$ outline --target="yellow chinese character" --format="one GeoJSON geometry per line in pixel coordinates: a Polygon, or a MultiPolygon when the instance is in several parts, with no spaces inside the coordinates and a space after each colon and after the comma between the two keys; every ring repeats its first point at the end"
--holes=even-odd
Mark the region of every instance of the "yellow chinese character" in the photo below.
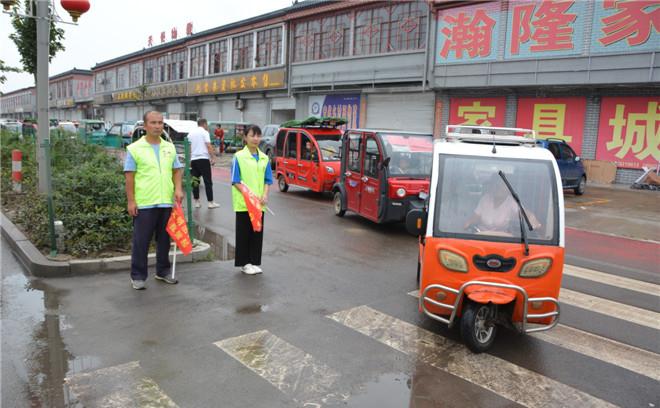
{"type": "Polygon", "coordinates": [[[269,75],[268,73],[264,73],[262,76],[262,81],[264,89],[269,87],[269,75]]]}
{"type": "Polygon", "coordinates": [[[656,160],[660,160],[660,129],[657,128],[657,122],[660,121],[660,105],[656,102],[648,102],[646,113],[629,113],[627,119],[624,117],[625,105],[621,104],[616,104],[615,117],[609,120],[609,125],[613,127],[613,136],[611,141],[606,144],[607,150],[619,149],[615,154],[616,157],[621,158],[625,157],[631,148],[636,157],[640,160],[645,160],[648,156],[652,156],[656,160]],[[622,138],[624,126],[626,135],[622,138]]]}
{"type": "Polygon", "coordinates": [[[563,140],[569,143],[572,141],[572,136],[568,135],[564,135],[566,104],[535,104],[534,108],[532,128],[538,131],[539,138],[555,138],[563,140]]]}
{"type": "Polygon", "coordinates": [[[201,93],[201,85],[202,84],[199,83],[195,84],[195,93],[201,93]]]}
{"type": "Polygon", "coordinates": [[[204,84],[204,93],[208,93],[209,91],[209,86],[208,82],[205,81],[204,84]]]}
{"type": "Polygon", "coordinates": [[[257,88],[258,84],[258,83],[256,75],[252,75],[251,78],[251,88],[257,88]]]}
{"type": "Polygon", "coordinates": [[[218,85],[216,80],[213,80],[212,85],[212,90],[214,93],[218,91],[218,85]]]}
{"type": "Polygon", "coordinates": [[[190,242],[188,238],[183,238],[185,239],[181,240],[181,246],[184,247],[188,246],[190,243],[190,242]]]}
{"type": "Polygon", "coordinates": [[[232,78],[230,81],[230,88],[231,90],[235,90],[237,87],[237,83],[235,78],[232,78]]]}
{"type": "Polygon", "coordinates": [[[241,89],[245,89],[246,87],[246,79],[245,77],[241,77],[240,80],[240,87],[241,89]]]}
{"type": "Polygon", "coordinates": [[[224,92],[226,91],[226,79],[222,79],[221,82],[221,91],[224,92]]]}
{"type": "Polygon", "coordinates": [[[459,106],[458,111],[458,116],[466,120],[459,125],[489,126],[492,126],[492,122],[487,119],[494,118],[496,113],[496,106],[481,106],[481,101],[474,101],[471,106],[459,106]]]}

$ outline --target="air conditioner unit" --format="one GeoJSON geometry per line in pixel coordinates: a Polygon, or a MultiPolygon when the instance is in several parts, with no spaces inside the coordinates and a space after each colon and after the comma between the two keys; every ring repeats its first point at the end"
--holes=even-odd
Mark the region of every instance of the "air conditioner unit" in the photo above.
{"type": "Polygon", "coordinates": [[[241,110],[245,109],[245,100],[241,99],[236,99],[235,102],[235,109],[240,110],[241,110]]]}

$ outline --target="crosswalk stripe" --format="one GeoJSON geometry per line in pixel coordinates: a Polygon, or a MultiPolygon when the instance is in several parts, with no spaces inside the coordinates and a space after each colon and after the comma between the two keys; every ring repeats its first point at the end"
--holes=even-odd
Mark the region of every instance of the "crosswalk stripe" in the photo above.
{"type": "Polygon", "coordinates": [[[651,295],[660,296],[660,285],[650,283],[606,273],[596,271],[571,265],[565,265],[563,273],[566,275],[597,282],[630,290],[651,295]]]}
{"type": "Polygon", "coordinates": [[[563,325],[558,325],[550,331],[532,333],[531,336],[556,345],[626,369],[660,382],[660,358],[658,354],[596,335],[563,325]]]}
{"type": "Polygon", "coordinates": [[[138,361],[100,369],[86,373],[79,373],[65,379],[66,384],[82,406],[89,407],[105,407],[109,408],[134,406],[145,407],[174,408],[178,407],[160,388],[154,380],[144,375],[138,361]]]}
{"type": "Polygon", "coordinates": [[[343,403],[349,396],[333,392],[341,374],[319,361],[309,354],[265,330],[259,331],[219,341],[214,344],[232,357],[269,382],[279,390],[305,407],[315,407],[330,404],[343,403]]]}
{"type": "MultiPolygon", "coordinates": [[[[660,381],[660,358],[658,354],[574,328],[560,324],[548,331],[529,334],[539,339],[599,360],[624,368],[655,380],[660,381]]],[[[419,292],[415,289],[407,294],[419,299],[419,292]]]]}
{"type": "Polygon", "coordinates": [[[616,406],[605,401],[529,370],[488,354],[474,354],[462,345],[426,330],[377,311],[367,306],[352,308],[327,316],[339,323],[427,364],[470,382],[519,404],[530,407],[564,407],[567,401],[571,401],[571,405],[583,407],[612,407],[616,406]]]}
{"type": "Polygon", "coordinates": [[[570,290],[571,289],[561,288],[559,298],[560,303],[565,303],[597,313],[602,314],[655,329],[660,331],[660,313],[612,301],[602,298],[570,290]]]}

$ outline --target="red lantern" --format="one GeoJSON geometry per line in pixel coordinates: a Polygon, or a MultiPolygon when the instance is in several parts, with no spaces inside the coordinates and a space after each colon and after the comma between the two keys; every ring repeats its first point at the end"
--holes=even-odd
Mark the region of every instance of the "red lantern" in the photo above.
{"type": "Polygon", "coordinates": [[[84,13],[88,11],[90,7],[90,4],[88,0],[61,0],[61,6],[71,15],[73,22],[77,22],[78,18],[84,13]]]}

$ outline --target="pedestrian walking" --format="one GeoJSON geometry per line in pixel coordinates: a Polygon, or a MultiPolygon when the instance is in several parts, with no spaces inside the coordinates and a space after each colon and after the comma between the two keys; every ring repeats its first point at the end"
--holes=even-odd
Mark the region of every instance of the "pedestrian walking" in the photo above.
{"type": "MultiPolygon", "coordinates": [[[[197,120],[198,127],[189,133],[187,137],[191,145],[191,175],[199,180],[203,179],[209,209],[219,208],[219,205],[213,201],[212,176],[212,166],[215,162],[215,160],[208,130],[208,123],[206,119],[201,118],[197,120]]],[[[197,183],[193,186],[194,208],[201,208],[199,188],[199,183],[197,183]]]]}
{"type": "Polygon", "coordinates": [[[220,154],[224,153],[225,148],[224,139],[224,133],[225,133],[221,126],[221,124],[216,124],[216,128],[214,131],[214,135],[218,143],[219,153],[220,154]]]}
{"type": "Polygon", "coordinates": [[[179,161],[173,144],[162,139],[163,125],[163,115],[156,111],[148,111],[143,117],[146,134],[128,146],[124,166],[128,214],[133,217],[133,230],[131,264],[131,277],[132,287],[137,290],[146,289],[145,282],[148,276],[147,266],[149,245],[155,235],[156,243],[156,280],[169,284],[179,283],[176,279],[169,277],[171,265],[169,259],[170,237],[165,228],[172,212],[173,200],[180,204],[183,198],[182,185],[182,165],[179,161]]]}
{"type": "MultiPolygon", "coordinates": [[[[249,125],[243,139],[245,147],[234,155],[232,166],[232,185],[234,186],[241,183],[245,185],[259,198],[262,205],[266,207],[268,200],[269,187],[274,182],[268,156],[258,149],[262,136],[260,128],[255,125],[249,125]]],[[[236,216],[235,235],[235,266],[240,267],[241,272],[252,275],[264,272],[260,269],[262,252],[264,212],[260,214],[262,221],[261,231],[255,232],[253,228],[244,198],[238,188],[234,187],[232,191],[232,203],[236,216]]]]}

